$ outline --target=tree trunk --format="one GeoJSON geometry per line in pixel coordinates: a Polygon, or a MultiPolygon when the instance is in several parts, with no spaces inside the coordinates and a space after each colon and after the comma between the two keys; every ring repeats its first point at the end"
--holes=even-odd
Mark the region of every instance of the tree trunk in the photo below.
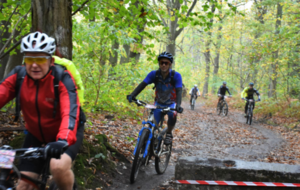
{"type": "MultiPolygon", "coordinates": [[[[214,63],[213,78],[213,82],[216,83],[217,83],[218,77],[219,66],[220,52],[222,36],[221,32],[223,27],[221,26],[223,25],[219,26],[218,30],[218,34],[216,48],[216,57],[214,59],[214,63]]],[[[216,92],[217,88],[215,87],[212,88],[212,93],[214,94],[216,92]]]]}
{"type": "Polygon", "coordinates": [[[120,62],[120,64],[128,63],[130,60],[129,56],[130,52],[130,45],[126,44],[124,44],[123,47],[125,51],[125,53],[127,57],[122,56],[120,62]]]}
{"type": "MultiPolygon", "coordinates": [[[[257,1],[259,0],[255,0],[256,7],[258,11],[258,13],[256,19],[258,21],[263,25],[264,23],[264,16],[266,15],[267,11],[267,6],[262,4],[264,0],[260,0],[260,2],[257,1]]],[[[259,52],[257,52],[256,51],[256,55],[251,63],[251,67],[253,68],[252,81],[255,85],[257,82],[257,77],[258,71],[257,66],[260,60],[260,58],[257,54],[259,54],[259,52]]],[[[260,37],[262,33],[258,30],[258,31],[254,38],[256,40],[260,37]]]]}
{"type": "Polygon", "coordinates": [[[72,58],[72,0],[32,0],[32,27],[33,31],[40,31],[45,33],[55,38],[56,43],[58,52],[64,57],[71,60],[72,58]]]}
{"type": "MultiPolygon", "coordinates": [[[[174,57],[174,59],[176,55],[176,38],[180,35],[184,28],[179,28],[179,24],[178,23],[179,19],[175,12],[178,11],[180,12],[181,6],[181,0],[166,0],[166,4],[168,12],[170,19],[167,23],[164,18],[160,15],[159,15],[165,27],[169,27],[168,43],[166,49],[167,52],[171,53],[174,57]]],[[[190,7],[185,16],[188,17],[189,17],[197,2],[197,0],[193,0],[193,1],[190,7]]],[[[154,5],[157,7],[158,7],[155,0],[153,0],[154,5]]],[[[175,58],[172,66],[173,68],[175,67],[175,58]]]]}
{"type": "MultiPolygon", "coordinates": [[[[275,97],[276,99],[276,92],[277,80],[278,58],[279,54],[279,50],[278,48],[272,53],[273,61],[273,62],[271,66],[271,73],[270,82],[269,97],[275,97]]],[[[275,30],[275,37],[280,33],[279,28],[281,27],[281,23],[283,6],[278,2],[277,5],[277,12],[275,30]]]]}
{"type": "Polygon", "coordinates": [[[112,43],[112,45],[110,53],[109,62],[113,67],[117,65],[118,61],[118,54],[117,50],[119,49],[119,43],[116,41],[112,43]]]}
{"type": "MultiPolygon", "coordinates": [[[[18,65],[21,65],[23,60],[23,55],[18,48],[17,50],[16,48],[16,54],[10,55],[5,68],[4,76],[8,75],[11,70],[18,65]]],[[[14,39],[17,36],[19,36],[21,32],[20,30],[17,30],[14,35],[14,39]]],[[[11,44],[15,44],[17,41],[15,40],[11,42],[13,43],[11,44]]]]}
{"type": "MultiPolygon", "coordinates": [[[[11,24],[9,22],[4,29],[0,31],[0,32],[2,35],[0,37],[0,48],[1,50],[5,43],[6,42],[1,39],[5,39],[3,38],[8,39],[10,35],[8,26],[11,24]],[[6,31],[3,33],[1,32],[6,31]]],[[[5,68],[9,58],[9,55],[6,55],[4,58],[0,59],[0,81],[5,77],[4,72],[5,74],[5,68]]],[[[2,12],[2,4],[7,2],[7,0],[0,0],[0,12],[2,12]]],[[[5,20],[1,20],[0,22],[0,26],[4,26],[5,25],[7,21],[5,20]]],[[[9,43],[8,47],[10,45],[9,43]]]]}
{"type": "MultiPolygon", "coordinates": [[[[205,81],[203,89],[203,96],[207,95],[208,91],[209,82],[210,72],[210,61],[211,57],[210,52],[210,47],[212,39],[212,33],[210,29],[208,32],[208,39],[205,44],[205,49],[206,49],[204,54],[205,58],[206,65],[205,74],[205,81]]],[[[211,7],[211,12],[214,13],[215,9],[215,4],[212,4],[211,7]]],[[[213,16],[210,20],[211,26],[212,26],[214,19],[213,21],[213,16]]]]}
{"type": "MultiPolygon", "coordinates": [[[[225,16],[223,16],[220,21],[220,26],[218,28],[218,33],[217,31],[218,37],[217,35],[216,50],[216,57],[214,58],[214,62],[213,79],[213,83],[216,84],[219,79],[218,75],[219,67],[220,51],[222,40],[222,32],[221,34],[223,27],[223,18],[224,20],[225,16]]],[[[214,85],[212,89],[212,92],[214,95],[217,91],[217,87],[214,85]]],[[[220,13],[220,15],[224,15],[222,13],[222,0],[219,1],[219,2],[221,6],[220,13]]]]}

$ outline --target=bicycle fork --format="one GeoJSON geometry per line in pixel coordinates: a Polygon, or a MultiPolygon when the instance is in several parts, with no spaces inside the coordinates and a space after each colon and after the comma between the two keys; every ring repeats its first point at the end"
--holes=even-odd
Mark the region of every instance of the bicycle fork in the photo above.
{"type": "Polygon", "coordinates": [[[134,153],[134,155],[136,154],[136,150],[138,145],[140,141],[140,138],[144,130],[149,130],[149,134],[146,144],[145,150],[143,156],[144,159],[148,154],[149,147],[151,143],[152,135],[153,137],[152,133],[152,129],[151,128],[143,127],[139,133],[138,140],[137,138],[137,143],[135,147],[133,155],[134,153]]]}

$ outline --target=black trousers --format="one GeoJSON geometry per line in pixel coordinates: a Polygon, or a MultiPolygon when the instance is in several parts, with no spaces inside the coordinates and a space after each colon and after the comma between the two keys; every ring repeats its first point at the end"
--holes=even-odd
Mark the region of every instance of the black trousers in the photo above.
{"type": "MultiPolygon", "coordinates": [[[[245,114],[247,114],[248,107],[249,103],[249,102],[248,100],[245,106],[245,114]]],[[[255,100],[253,103],[253,111],[255,107],[255,100]]]]}

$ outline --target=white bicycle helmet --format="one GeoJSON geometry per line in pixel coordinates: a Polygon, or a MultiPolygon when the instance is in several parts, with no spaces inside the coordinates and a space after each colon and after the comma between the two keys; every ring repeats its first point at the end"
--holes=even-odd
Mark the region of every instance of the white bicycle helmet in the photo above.
{"type": "Polygon", "coordinates": [[[54,38],[50,37],[46,34],[44,33],[36,32],[28,35],[23,38],[21,44],[21,53],[26,52],[37,52],[46,53],[52,55],[55,51],[56,47],[54,38]]]}
{"type": "Polygon", "coordinates": [[[197,87],[196,83],[194,86],[195,87],[197,87]]]}

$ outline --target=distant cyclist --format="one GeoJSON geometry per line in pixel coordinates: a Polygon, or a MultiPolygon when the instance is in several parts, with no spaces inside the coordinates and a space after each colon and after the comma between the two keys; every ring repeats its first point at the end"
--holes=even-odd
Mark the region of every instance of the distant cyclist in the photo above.
{"type": "Polygon", "coordinates": [[[227,82],[224,81],[222,87],[221,85],[218,91],[219,98],[218,103],[219,105],[219,103],[224,97],[227,91],[228,93],[231,97],[231,94],[227,86],[227,82]]]}
{"type": "MultiPolygon", "coordinates": [[[[171,144],[173,138],[172,131],[175,126],[177,118],[177,113],[182,113],[183,109],[180,105],[181,105],[182,93],[182,79],[181,74],[172,69],[173,58],[172,54],[167,52],[163,52],[158,56],[159,70],[155,71],[151,71],[144,80],[145,81],[141,82],[131,94],[127,96],[128,101],[132,102],[137,95],[149,84],[154,83],[156,90],[155,105],[159,106],[164,107],[176,108],[177,111],[172,111],[168,112],[168,127],[165,141],[163,142],[167,145],[171,144]]],[[[154,116],[157,123],[162,120],[163,114],[159,108],[154,111],[154,116]]]]}
{"type": "MultiPolygon", "coordinates": [[[[242,91],[241,96],[241,97],[243,100],[248,99],[253,99],[254,101],[254,93],[256,93],[258,97],[258,101],[260,101],[260,95],[258,91],[258,89],[257,91],[254,87],[253,89],[254,83],[250,82],[252,83],[249,83],[249,87],[247,87],[242,91]]],[[[247,116],[247,112],[249,103],[247,100],[245,107],[245,116],[244,114],[245,118],[247,116]]],[[[255,107],[255,102],[253,102],[253,110],[255,107]]]]}
{"type": "Polygon", "coordinates": [[[190,105],[192,105],[192,100],[194,96],[196,100],[199,95],[200,97],[200,93],[199,88],[198,90],[196,83],[193,88],[190,90],[189,94],[191,95],[190,100],[190,105]]]}

